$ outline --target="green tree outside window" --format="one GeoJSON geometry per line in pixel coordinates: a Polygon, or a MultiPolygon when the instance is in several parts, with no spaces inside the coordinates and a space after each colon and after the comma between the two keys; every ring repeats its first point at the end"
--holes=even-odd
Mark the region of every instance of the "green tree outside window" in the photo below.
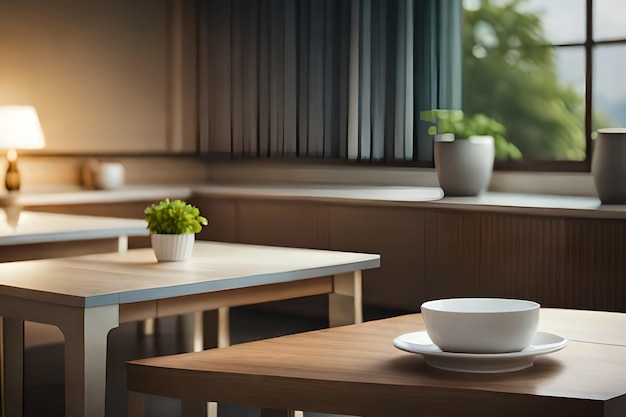
{"type": "Polygon", "coordinates": [[[519,6],[525,0],[514,0],[509,2],[482,0],[478,8],[463,10],[463,108],[466,115],[485,114],[499,121],[506,127],[508,140],[517,146],[525,160],[584,160],[586,156],[584,125],[585,99],[573,87],[560,84],[557,75],[555,57],[556,52],[544,35],[542,23],[538,15],[521,11],[519,6]]]}

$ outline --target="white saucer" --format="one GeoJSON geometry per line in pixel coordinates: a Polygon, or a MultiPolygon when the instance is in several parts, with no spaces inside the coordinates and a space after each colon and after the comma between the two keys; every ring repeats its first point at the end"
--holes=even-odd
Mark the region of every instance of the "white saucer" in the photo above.
{"type": "Polygon", "coordinates": [[[452,371],[478,373],[496,373],[516,371],[532,366],[535,357],[557,351],[567,346],[567,339],[550,333],[542,332],[537,332],[532,342],[531,346],[519,352],[486,354],[444,352],[437,345],[433,344],[426,331],[421,331],[401,335],[394,339],[393,344],[399,349],[409,352],[423,355],[426,363],[437,368],[452,371]]]}

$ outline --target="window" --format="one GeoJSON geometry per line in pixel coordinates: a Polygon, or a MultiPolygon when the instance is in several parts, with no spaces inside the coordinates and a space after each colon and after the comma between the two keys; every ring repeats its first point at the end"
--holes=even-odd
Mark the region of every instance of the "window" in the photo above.
{"type": "Polygon", "coordinates": [[[202,152],[224,154],[234,158],[305,158],[432,166],[431,109],[462,109],[467,117],[481,112],[504,125],[509,145],[498,150],[496,169],[589,171],[594,131],[602,127],[626,126],[626,83],[619,82],[626,63],[626,6],[625,0],[325,0],[286,0],[282,2],[247,0],[201,2],[200,75],[200,141],[202,152]]]}
{"type": "Polygon", "coordinates": [[[621,82],[626,61],[626,3],[620,0],[463,0],[463,109],[466,114],[484,113],[504,124],[507,129],[507,139],[521,151],[521,159],[513,161],[501,157],[496,168],[513,169],[589,170],[594,130],[603,127],[626,126],[626,83],[621,82]]]}
{"type": "Polygon", "coordinates": [[[432,166],[433,140],[428,134],[433,120],[420,120],[420,112],[435,109],[459,109],[461,105],[461,0],[231,0],[208,0],[199,3],[199,121],[200,150],[208,155],[234,158],[292,158],[323,159],[372,163],[404,163],[432,166]]]}

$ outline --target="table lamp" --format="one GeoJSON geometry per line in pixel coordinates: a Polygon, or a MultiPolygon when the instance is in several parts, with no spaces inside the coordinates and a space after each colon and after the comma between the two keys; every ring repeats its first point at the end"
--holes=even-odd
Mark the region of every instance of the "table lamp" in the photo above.
{"type": "Polygon", "coordinates": [[[20,189],[20,179],[17,167],[17,149],[39,149],[45,147],[45,140],[36,110],[31,106],[0,106],[0,149],[8,149],[7,155],[8,165],[5,181],[7,191],[16,191],[20,189]]]}

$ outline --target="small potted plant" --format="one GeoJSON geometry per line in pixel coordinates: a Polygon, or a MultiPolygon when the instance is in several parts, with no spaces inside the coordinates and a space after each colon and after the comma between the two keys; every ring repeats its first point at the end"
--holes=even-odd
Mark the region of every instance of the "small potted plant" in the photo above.
{"type": "Polygon", "coordinates": [[[151,235],[151,244],[158,261],[179,261],[187,259],[191,256],[196,233],[200,232],[203,226],[208,224],[207,219],[200,215],[199,209],[181,200],[174,200],[166,199],[148,207],[144,211],[148,229],[151,235]]]}
{"type": "Polygon", "coordinates": [[[435,110],[429,113],[429,117],[436,119],[438,123],[438,128],[434,126],[430,133],[435,135],[434,150],[435,167],[440,186],[446,196],[477,196],[487,189],[491,179],[495,157],[502,159],[518,159],[522,157],[516,146],[505,140],[506,129],[501,123],[483,114],[476,114],[471,117],[464,117],[462,111],[446,110],[435,110]]]}

